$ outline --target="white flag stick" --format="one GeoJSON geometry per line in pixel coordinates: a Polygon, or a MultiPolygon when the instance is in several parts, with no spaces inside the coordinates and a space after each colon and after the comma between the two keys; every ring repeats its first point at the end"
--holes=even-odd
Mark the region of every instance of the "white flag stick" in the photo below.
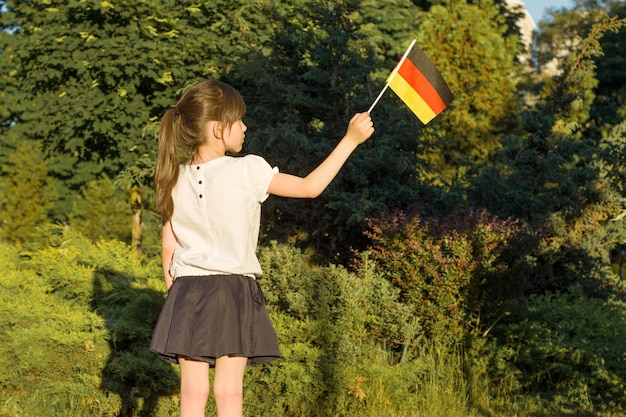
{"type": "Polygon", "coordinates": [[[371,106],[368,111],[368,113],[372,113],[371,112],[378,102],[388,87],[389,86],[389,82],[387,82],[375,100],[371,106]]]}
{"type": "Polygon", "coordinates": [[[416,41],[416,39],[413,39],[409,46],[400,60],[388,78],[385,85],[369,109],[367,113],[371,113],[371,112],[381,98],[382,96],[397,73],[399,69],[405,60],[416,41]]]}

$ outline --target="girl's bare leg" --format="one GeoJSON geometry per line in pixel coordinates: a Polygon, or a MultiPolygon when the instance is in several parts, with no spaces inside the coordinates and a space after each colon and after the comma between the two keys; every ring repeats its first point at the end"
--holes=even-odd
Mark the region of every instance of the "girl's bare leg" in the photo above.
{"type": "Polygon", "coordinates": [[[215,369],[214,385],[213,390],[217,408],[217,417],[242,417],[243,401],[243,382],[247,359],[246,357],[233,357],[225,356],[217,359],[215,369]]]}
{"type": "Polygon", "coordinates": [[[208,399],[210,386],[209,377],[209,364],[205,362],[192,360],[179,357],[179,361],[181,378],[181,394],[180,417],[204,417],[205,407],[208,399]]]}

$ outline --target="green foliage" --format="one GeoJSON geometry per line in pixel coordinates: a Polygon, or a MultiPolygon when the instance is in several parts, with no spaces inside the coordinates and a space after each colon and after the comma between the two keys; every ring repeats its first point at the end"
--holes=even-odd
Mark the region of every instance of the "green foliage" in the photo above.
{"type": "Polygon", "coordinates": [[[159,268],[143,266],[134,259],[129,248],[118,242],[103,241],[96,246],[79,234],[52,229],[48,233],[49,247],[30,252],[20,252],[10,247],[0,247],[6,272],[0,279],[0,288],[4,308],[0,320],[2,343],[3,370],[0,374],[0,394],[2,405],[1,415],[102,416],[136,416],[140,409],[147,416],[156,411],[174,407],[158,401],[160,397],[175,394],[178,384],[176,375],[170,366],[155,360],[147,345],[163,297],[161,280],[149,278],[160,273],[159,268]]]}
{"type": "Polygon", "coordinates": [[[609,251],[622,240],[625,224],[619,221],[610,221],[623,211],[623,184],[621,171],[616,168],[624,152],[624,141],[618,132],[602,143],[599,149],[590,142],[559,141],[558,145],[549,145],[538,133],[519,145],[507,147],[507,155],[512,158],[510,167],[504,171],[493,168],[484,171],[475,183],[476,187],[472,192],[473,200],[483,204],[501,216],[513,216],[536,229],[541,243],[534,249],[528,249],[539,266],[529,278],[536,291],[565,288],[575,282],[580,282],[590,290],[602,286],[604,270],[609,259],[609,251]]]}
{"type": "Polygon", "coordinates": [[[556,79],[555,89],[552,95],[552,101],[557,110],[556,114],[557,118],[553,131],[557,134],[566,134],[571,131],[573,126],[577,128],[589,119],[589,112],[595,97],[594,89],[599,85],[595,72],[596,65],[593,59],[604,54],[600,40],[604,37],[604,33],[617,32],[626,24],[626,18],[620,19],[614,16],[605,18],[592,25],[589,31],[581,42],[576,52],[567,56],[564,63],[562,75],[556,79]]]}
{"type": "Polygon", "coordinates": [[[385,216],[372,222],[370,233],[374,242],[373,257],[379,264],[380,271],[402,291],[402,298],[413,306],[415,316],[420,318],[429,338],[451,346],[462,341],[467,332],[486,333],[506,314],[519,309],[526,284],[524,270],[524,251],[530,241],[516,222],[508,220],[502,220],[480,211],[469,211],[438,218],[426,219],[401,213],[385,216]]]}
{"type": "MultiPolygon", "coordinates": [[[[613,126],[626,119],[626,82],[624,72],[625,59],[624,55],[618,52],[626,39],[626,26],[622,26],[620,30],[607,32],[601,40],[603,55],[595,58],[596,70],[599,86],[596,92],[597,98],[590,109],[591,116],[601,132],[606,132],[613,126]]],[[[615,2],[609,13],[620,18],[626,18],[626,5],[622,2],[615,2]]]]}
{"type": "Polygon", "coordinates": [[[473,181],[468,195],[473,203],[487,208],[501,217],[517,218],[540,235],[539,246],[529,251],[538,266],[528,278],[535,291],[562,291],[575,283],[582,285],[589,293],[606,290],[610,251],[622,241],[625,225],[623,221],[611,221],[624,211],[624,184],[621,169],[617,168],[626,149],[624,145],[623,127],[618,127],[602,138],[588,137],[580,124],[589,110],[591,89],[595,84],[592,58],[601,53],[599,41],[605,31],[617,30],[623,22],[613,19],[608,19],[595,25],[587,38],[581,41],[579,50],[573,52],[567,60],[562,76],[545,85],[539,104],[521,114],[526,134],[522,136],[511,135],[503,139],[504,149],[497,157],[500,164],[484,169],[473,181]]]}
{"type": "MultiPolygon", "coordinates": [[[[163,74],[146,68],[141,72],[138,64],[144,67],[150,61],[143,59],[155,46],[148,29],[155,18],[150,16],[143,22],[137,22],[133,16],[137,11],[127,5],[88,1],[53,5],[9,2],[8,6],[12,13],[4,15],[5,22],[17,25],[19,29],[12,37],[12,43],[4,54],[14,62],[13,79],[9,84],[19,87],[21,94],[9,97],[12,102],[21,103],[12,107],[12,118],[19,120],[12,133],[23,139],[39,139],[44,141],[45,149],[52,154],[51,171],[69,186],[74,188],[96,178],[103,172],[114,174],[120,167],[119,157],[130,163],[133,152],[128,152],[135,143],[134,138],[149,118],[139,92],[141,84],[162,85],[157,79],[163,74]],[[131,50],[136,62],[129,60],[131,50]]],[[[153,13],[135,15],[154,16],[153,13]]]]}
{"type": "MultiPolygon", "coordinates": [[[[3,130],[0,141],[0,155],[6,153],[11,141],[22,142],[42,141],[50,174],[54,178],[60,198],[52,214],[53,221],[66,221],[79,190],[104,175],[113,178],[121,171],[156,149],[155,138],[142,135],[143,130],[163,114],[165,108],[177,98],[184,87],[202,78],[224,76],[237,55],[264,36],[263,23],[256,20],[258,7],[249,7],[250,2],[214,1],[199,5],[191,1],[141,2],[130,1],[102,2],[98,0],[74,1],[29,2],[8,1],[0,14],[2,26],[12,28],[10,34],[2,33],[2,50],[0,67],[9,69],[2,72],[3,91],[0,115],[0,126],[3,130]]],[[[152,187],[150,180],[135,185],[152,187]]],[[[141,192],[145,197],[150,195],[144,188],[141,192]]],[[[122,223],[131,221],[118,219],[122,223]]]]}
{"type": "Polygon", "coordinates": [[[96,242],[105,239],[116,239],[128,243],[130,239],[130,212],[129,195],[118,188],[114,184],[108,177],[103,176],[98,180],[90,181],[84,190],[74,203],[73,210],[69,217],[70,227],[76,228],[78,232],[96,242]],[[120,220],[127,220],[121,223],[120,220]]]}
{"type": "Polygon", "coordinates": [[[57,197],[57,193],[51,183],[39,144],[34,146],[21,142],[9,156],[7,161],[1,166],[0,187],[0,236],[3,241],[22,244],[38,242],[39,233],[37,228],[48,221],[49,210],[53,207],[57,197]]]}
{"type": "Polygon", "coordinates": [[[426,148],[419,156],[427,168],[418,170],[423,178],[449,185],[458,182],[465,182],[469,169],[489,163],[496,150],[500,148],[499,139],[503,133],[515,130],[517,126],[516,115],[520,107],[515,91],[515,79],[510,76],[520,70],[515,56],[521,52],[517,37],[506,36],[508,28],[498,6],[492,1],[452,1],[446,1],[442,6],[433,6],[421,21],[417,35],[418,44],[433,61],[446,80],[455,97],[451,108],[426,127],[420,139],[426,148]]]}
{"type": "Polygon", "coordinates": [[[542,394],[561,406],[575,408],[581,410],[626,409],[626,402],[623,395],[626,384],[625,344],[626,310],[623,301],[605,301],[585,297],[579,289],[574,287],[567,293],[531,297],[529,301],[529,315],[527,320],[509,325],[500,334],[516,352],[512,360],[523,375],[520,381],[524,390],[542,394]]]}
{"type": "Polygon", "coordinates": [[[375,44],[378,60],[383,65],[378,68],[374,76],[375,78],[383,80],[389,75],[389,70],[386,66],[387,62],[395,60],[404,53],[408,41],[414,36],[416,16],[424,14],[424,8],[417,4],[419,2],[408,0],[398,0],[381,2],[374,0],[363,0],[359,6],[359,12],[355,17],[360,25],[359,31],[375,44]]]}
{"type": "MultiPolygon", "coordinates": [[[[406,3],[338,2],[331,7],[324,1],[294,1],[293,8],[285,9],[278,7],[272,17],[275,27],[269,51],[253,51],[232,76],[235,85],[240,86],[248,105],[248,151],[262,155],[285,172],[305,175],[322,161],[344,133],[352,113],[366,110],[379,86],[368,80],[374,64],[382,72],[390,72],[401,46],[394,45],[394,51],[387,52],[389,37],[409,39],[408,28],[401,27],[383,36],[372,27],[371,19],[384,19],[383,26],[393,26],[397,21],[396,16],[412,17],[406,3]],[[374,55],[378,51],[391,54],[387,59],[374,55]],[[379,35],[384,37],[379,46],[379,35]]],[[[350,256],[350,247],[362,248],[366,245],[362,233],[365,218],[376,213],[383,207],[405,206],[416,200],[416,160],[412,152],[419,146],[414,136],[402,133],[418,124],[414,119],[392,114],[398,107],[382,103],[376,110],[376,138],[356,151],[324,195],[314,200],[304,201],[271,198],[264,205],[265,242],[290,239],[303,248],[312,247],[323,258],[345,263],[350,256]]]]}
{"type": "MultiPolygon", "coordinates": [[[[349,52],[346,42],[352,37],[349,33],[341,33],[336,26],[347,24],[345,4],[339,4],[336,10],[329,8],[324,10],[321,2],[312,2],[308,5],[300,1],[294,1],[291,9],[276,8],[276,30],[273,36],[274,47],[266,54],[252,54],[247,63],[236,76],[248,105],[249,137],[249,152],[262,154],[272,164],[279,165],[281,171],[302,175],[322,160],[322,155],[327,153],[343,129],[341,115],[345,116],[347,112],[346,89],[351,86],[341,80],[349,75],[343,73],[343,69],[354,71],[348,64],[354,60],[355,53],[349,52]],[[333,129],[338,130],[330,138],[325,135],[333,129]],[[331,81],[327,71],[332,71],[336,74],[331,81]],[[330,120],[327,116],[332,110],[334,114],[330,120]]],[[[312,223],[318,223],[323,213],[315,209],[326,201],[321,200],[302,203],[271,198],[264,205],[264,223],[271,231],[269,239],[318,231],[304,225],[303,217],[312,223]]]]}
{"type": "MultiPolygon", "coordinates": [[[[532,298],[528,320],[495,327],[499,343],[479,335],[466,337],[463,349],[424,341],[425,321],[412,313],[416,307],[400,302],[400,292],[377,269],[366,253],[357,260],[355,273],[339,267],[311,267],[309,258],[296,249],[276,244],[261,249],[261,261],[267,273],[260,281],[280,342],[283,358],[271,364],[250,368],[246,377],[244,416],[320,416],[371,417],[386,415],[393,417],[445,415],[463,417],[478,417],[491,410],[493,416],[539,416],[533,396],[537,387],[553,402],[542,404],[545,410],[552,404],[584,410],[600,409],[596,402],[603,401],[607,416],[623,407],[624,371],[623,331],[626,318],[623,303],[589,299],[575,292],[565,296],[532,298]]],[[[0,317],[0,415],[101,416],[163,416],[176,414],[179,402],[177,369],[161,361],[146,348],[165,293],[158,264],[141,265],[127,245],[114,241],[102,241],[96,245],[73,231],[48,230],[49,246],[29,253],[10,246],[0,246],[0,291],[3,307],[0,317]]],[[[214,407],[208,406],[209,415],[215,415],[214,407]]]]}
{"type": "Polygon", "coordinates": [[[260,282],[277,329],[284,359],[252,375],[251,395],[265,398],[267,410],[280,410],[290,416],[359,414],[368,412],[364,399],[368,395],[361,386],[370,376],[369,364],[390,365],[406,361],[409,355],[406,351],[419,340],[420,326],[411,313],[411,308],[398,302],[398,292],[374,271],[371,262],[365,257],[357,274],[350,273],[342,268],[332,267],[311,269],[306,258],[296,250],[274,244],[261,252],[262,265],[266,276],[260,282]]]}

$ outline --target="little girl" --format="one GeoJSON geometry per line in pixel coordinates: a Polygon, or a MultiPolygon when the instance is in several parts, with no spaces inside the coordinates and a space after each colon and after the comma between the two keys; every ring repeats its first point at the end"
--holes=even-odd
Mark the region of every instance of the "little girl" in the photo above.
{"type": "Polygon", "coordinates": [[[230,85],[214,80],[207,80],[194,85],[186,91],[176,105],[168,109],[161,122],[155,180],[157,204],[164,220],[162,232],[162,265],[168,293],[153,334],[151,348],[163,359],[180,365],[181,385],[180,417],[203,417],[209,394],[209,367],[215,367],[213,390],[218,417],[242,417],[244,367],[271,361],[280,356],[277,338],[266,310],[262,293],[255,279],[262,274],[256,253],[260,224],[261,203],[271,194],[285,197],[315,198],[327,187],[356,147],[368,139],[374,132],[372,121],[368,113],[357,114],[350,120],[346,134],[329,156],[305,178],[279,172],[259,156],[251,155],[240,157],[226,155],[241,152],[247,127],[242,120],[246,107],[241,95],[230,85]],[[178,149],[184,152],[181,164],[178,149]]]}

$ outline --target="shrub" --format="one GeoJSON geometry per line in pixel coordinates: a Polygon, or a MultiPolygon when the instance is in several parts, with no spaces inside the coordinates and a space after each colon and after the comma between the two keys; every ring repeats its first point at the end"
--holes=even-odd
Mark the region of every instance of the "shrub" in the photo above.
{"type": "Polygon", "coordinates": [[[274,244],[260,252],[265,275],[260,281],[270,311],[275,323],[284,358],[275,364],[252,371],[249,396],[255,399],[255,406],[287,416],[331,415],[335,416],[362,415],[366,412],[365,399],[369,395],[361,388],[369,378],[371,364],[391,367],[407,356],[408,346],[415,343],[419,333],[419,323],[414,320],[410,307],[398,302],[398,292],[374,270],[372,262],[365,256],[357,273],[351,273],[344,268],[334,266],[314,268],[308,264],[308,258],[296,249],[274,244]],[[405,345],[407,349],[395,349],[405,345]]]}
{"type": "Polygon", "coordinates": [[[160,268],[138,262],[127,245],[113,241],[102,241],[96,246],[83,236],[68,230],[53,228],[48,230],[48,246],[27,253],[12,247],[1,247],[6,264],[0,282],[3,306],[0,322],[2,370],[0,374],[0,414],[15,416],[25,415],[74,416],[117,416],[152,415],[160,409],[172,409],[178,385],[176,374],[171,366],[158,360],[148,349],[151,334],[164,294],[161,279],[150,278],[160,275],[160,268]],[[165,395],[171,397],[166,401],[160,401],[165,395]]]}
{"type": "Polygon", "coordinates": [[[499,331],[505,343],[513,348],[516,353],[512,361],[522,373],[522,388],[528,393],[532,392],[541,393],[551,401],[561,405],[582,410],[626,409],[625,391],[626,387],[626,364],[624,360],[626,353],[626,307],[622,301],[605,301],[584,296],[580,288],[572,287],[568,293],[532,296],[529,301],[529,315],[527,320],[510,324],[499,331]]]}
{"type": "MultiPolygon", "coordinates": [[[[530,399],[537,389],[551,395],[553,403],[591,409],[591,404],[563,399],[586,391],[590,402],[604,401],[607,409],[625,408],[619,392],[624,389],[623,346],[624,307],[620,302],[606,303],[576,295],[532,298],[529,320],[496,327],[498,340],[471,334],[465,336],[466,345],[451,347],[439,340],[426,341],[422,319],[415,316],[415,306],[399,301],[403,291],[392,284],[365,252],[360,256],[353,272],[338,266],[313,267],[308,257],[296,249],[274,244],[259,251],[266,275],[261,282],[284,358],[269,365],[250,368],[245,381],[244,416],[272,416],[401,417],[430,416],[473,417],[500,405],[505,416],[515,393],[525,393],[530,399]]],[[[179,400],[177,368],[161,361],[147,347],[165,292],[159,264],[141,264],[126,243],[105,240],[96,245],[73,231],[56,228],[48,231],[49,246],[30,252],[11,246],[0,246],[0,293],[4,305],[0,316],[0,415],[97,416],[157,417],[176,414],[179,400]]],[[[207,408],[208,415],[216,415],[212,401],[207,408]]]]}
{"type": "Polygon", "coordinates": [[[529,247],[529,240],[518,223],[512,220],[501,220],[483,211],[470,210],[453,214],[441,219],[423,219],[416,215],[412,216],[399,212],[371,221],[369,233],[373,241],[372,258],[378,262],[381,273],[402,290],[402,299],[414,306],[414,314],[419,317],[427,335],[434,340],[445,341],[452,345],[461,341],[464,334],[469,331],[476,333],[487,332],[504,314],[520,307],[525,286],[525,275],[522,271],[527,267],[525,254],[529,247]]]}

